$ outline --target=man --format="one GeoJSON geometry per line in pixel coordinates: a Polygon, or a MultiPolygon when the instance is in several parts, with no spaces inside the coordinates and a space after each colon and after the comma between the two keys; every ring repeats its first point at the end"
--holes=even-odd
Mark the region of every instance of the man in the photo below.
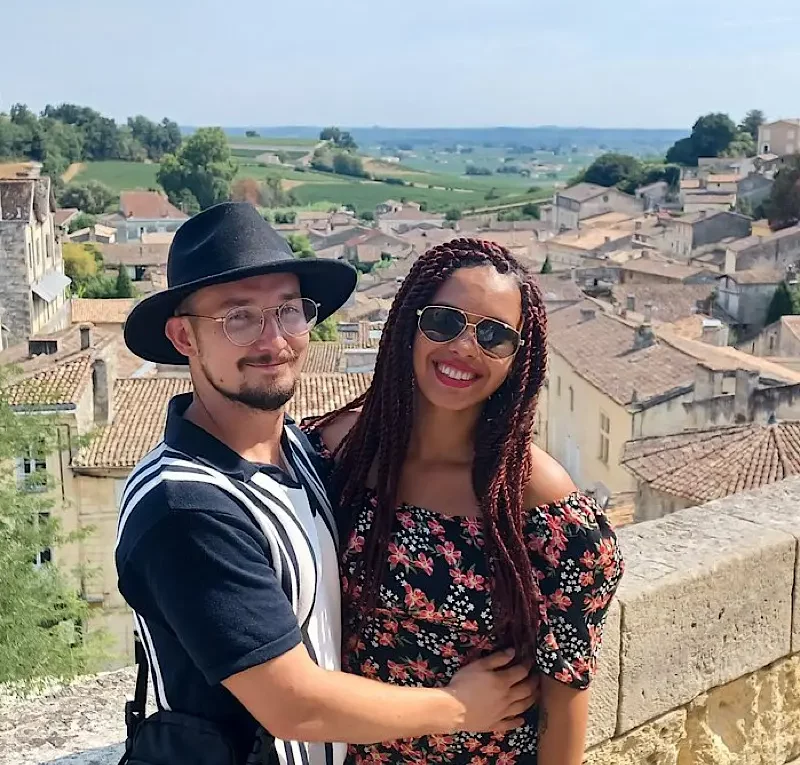
{"type": "Polygon", "coordinates": [[[341,262],[295,258],[287,244],[248,203],[224,203],[199,214],[179,228],[169,252],[168,289],[141,301],[125,323],[125,341],[134,354],[159,363],[188,364],[195,391],[170,402],[165,438],[132,472],[122,497],[116,555],[120,591],[133,610],[155,688],[159,712],[140,725],[129,741],[130,760],[139,763],[242,763],[248,758],[259,725],[269,732],[267,760],[293,765],[337,765],[344,759],[345,745],[324,742],[370,742],[461,730],[509,729],[532,701],[526,667],[508,666],[509,655],[492,656],[463,669],[446,689],[399,688],[339,672],[340,610],[336,528],[327,498],[295,426],[284,415],[306,356],[310,329],[341,306],[356,286],[355,271],[341,262]]]}

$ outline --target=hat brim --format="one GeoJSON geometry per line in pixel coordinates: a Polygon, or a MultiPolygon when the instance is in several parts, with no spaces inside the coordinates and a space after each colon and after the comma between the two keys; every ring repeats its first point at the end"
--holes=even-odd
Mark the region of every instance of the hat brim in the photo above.
{"type": "Polygon", "coordinates": [[[156,293],[139,302],[128,315],[124,327],[124,337],[127,347],[140,358],[160,364],[179,365],[188,365],[188,358],[177,351],[165,333],[166,324],[182,300],[199,289],[216,284],[228,283],[255,276],[273,273],[293,273],[299,277],[302,295],[318,303],[318,322],[323,321],[342,307],[353,292],[357,283],[357,273],[353,267],[341,261],[308,258],[287,260],[252,267],[235,269],[156,293]]]}

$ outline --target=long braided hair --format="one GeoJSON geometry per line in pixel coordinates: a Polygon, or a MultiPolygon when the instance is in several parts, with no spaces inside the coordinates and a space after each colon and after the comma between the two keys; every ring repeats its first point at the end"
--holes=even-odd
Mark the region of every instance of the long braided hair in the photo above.
{"type": "Polygon", "coordinates": [[[476,429],[472,482],[483,520],[487,551],[492,567],[492,598],[500,639],[514,645],[517,657],[530,656],[535,647],[542,606],[540,592],[523,535],[525,510],[524,493],[532,472],[530,448],[536,399],[546,375],[546,316],[540,291],[525,268],[504,248],[494,243],[473,239],[459,239],[432,248],[413,265],[397,294],[383,330],[371,386],[362,396],[318,422],[322,426],[347,411],[361,408],[360,416],[337,450],[338,462],[331,478],[342,508],[357,508],[363,502],[370,470],[377,470],[377,507],[358,562],[349,595],[363,614],[374,607],[383,574],[398,496],[397,492],[413,425],[415,385],[413,377],[412,351],[417,329],[417,310],[427,306],[441,285],[459,268],[489,265],[517,280],[521,295],[523,344],[518,350],[506,379],[486,402],[476,429]]]}

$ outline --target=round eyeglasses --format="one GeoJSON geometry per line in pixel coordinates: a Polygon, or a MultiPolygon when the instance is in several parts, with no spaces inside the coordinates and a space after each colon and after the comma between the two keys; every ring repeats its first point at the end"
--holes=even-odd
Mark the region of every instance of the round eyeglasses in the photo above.
{"type": "Polygon", "coordinates": [[[224,333],[229,341],[236,346],[243,347],[251,345],[261,337],[265,326],[267,314],[274,314],[280,329],[286,336],[299,337],[310,332],[317,322],[318,314],[318,303],[306,298],[295,298],[275,307],[260,308],[253,306],[244,306],[232,308],[222,317],[207,316],[194,314],[178,314],[186,317],[210,320],[221,324],[224,333]]]}

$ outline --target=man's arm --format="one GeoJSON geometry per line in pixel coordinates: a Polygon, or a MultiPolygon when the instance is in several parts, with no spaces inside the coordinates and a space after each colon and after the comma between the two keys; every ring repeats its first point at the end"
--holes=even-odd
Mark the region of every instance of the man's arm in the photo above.
{"type": "Polygon", "coordinates": [[[588,720],[589,690],[577,690],[565,684],[546,676],[541,676],[541,682],[539,708],[539,736],[538,761],[539,765],[581,765],[584,759],[585,739],[588,720]]]}
{"type": "Polygon", "coordinates": [[[280,657],[228,678],[223,683],[268,731],[285,740],[316,741],[340,741],[365,744],[437,733],[447,734],[459,731],[510,730],[522,724],[521,715],[532,703],[532,683],[526,679],[528,669],[519,665],[503,668],[510,655],[499,653],[475,662],[457,674],[448,688],[410,688],[381,683],[355,675],[324,670],[314,663],[303,646],[298,646],[280,657]]]}
{"type": "MultiPolygon", "coordinates": [[[[120,573],[120,590],[132,607],[146,618],[154,618],[166,623],[210,686],[222,683],[266,729],[284,740],[370,742],[460,730],[510,729],[520,724],[519,715],[533,703],[527,667],[502,668],[511,657],[500,655],[476,662],[458,672],[448,689],[402,688],[339,672],[326,671],[314,663],[302,643],[296,618],[250,520],[198,509],[173,511],[143,536],[120,573]]],[[[197,500],[208,506],[215,500],[198,489],[197,500]]]]}

